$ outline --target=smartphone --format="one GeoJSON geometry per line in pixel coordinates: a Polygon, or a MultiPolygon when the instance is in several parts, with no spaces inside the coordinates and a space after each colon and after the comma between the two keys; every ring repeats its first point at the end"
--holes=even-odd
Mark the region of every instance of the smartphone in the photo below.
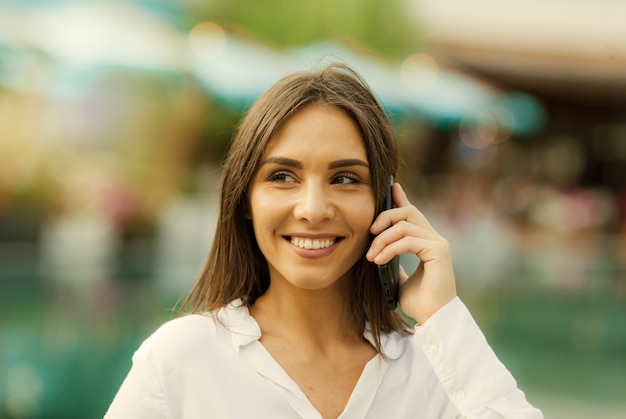
{"type": "MultiPolygon", "coordinates": [[[[397,254],[393,259],[386,264],[378,265],[378,272],[384,296],[387,306],[390,311],[394,311],[397,307],[398,292],[399,258],[397,254]]],[[[391,176],[384,202],[383,211],[390,209],[394,207],[392,195],[392,186],[395,180],[391,176]]]]}

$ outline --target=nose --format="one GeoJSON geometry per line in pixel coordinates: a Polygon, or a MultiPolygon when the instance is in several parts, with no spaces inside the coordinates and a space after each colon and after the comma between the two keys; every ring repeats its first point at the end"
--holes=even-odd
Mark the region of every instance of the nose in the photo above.
{"type": "Polygon", "coordinates": [[[312,224],[322,223],[330,220],[335,216],[335,207],[327,189],[322,185],[312,181],[301,186],[298,198],[294,208],[294,216],[299,220],[305,221],[312,224]]]}

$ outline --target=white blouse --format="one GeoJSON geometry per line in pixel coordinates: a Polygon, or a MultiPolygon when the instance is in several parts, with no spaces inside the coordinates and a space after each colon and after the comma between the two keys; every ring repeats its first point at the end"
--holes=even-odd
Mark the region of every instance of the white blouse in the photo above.
{"type": "MultiPolygon", "coordinates": [[[[322,418],[296,384],[260,343],[261,329],[239,300],[216,312],[217,316],[206,314],[194,314],[167,322],[148,338],[134,354],[132,367],[106,414],[105,419],[130,418],[273,418],[322,418]]],[[[416,327],[414,336],[403,337],[395,333],[381,337],[384,350],[389,360],[376,356],[367,363],[340,418],[345,419],[428,418],[543,418],[541,411],[530,405],[509,372],[497,358],[464,304],[457,297],[436,313],[424,325],[416,327]]]]}

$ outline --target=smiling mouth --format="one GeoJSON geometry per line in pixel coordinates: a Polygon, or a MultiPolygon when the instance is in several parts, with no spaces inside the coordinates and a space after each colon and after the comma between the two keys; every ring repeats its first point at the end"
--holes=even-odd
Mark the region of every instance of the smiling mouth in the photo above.
{"type": "Polygon", "coordinates": [[[309,238],[287,237],[288,240],[295,246],[299,248],[306,249],[322,249],[327,248],[331,246],[341,239],[339,238],[313,239],[309,238]]]}

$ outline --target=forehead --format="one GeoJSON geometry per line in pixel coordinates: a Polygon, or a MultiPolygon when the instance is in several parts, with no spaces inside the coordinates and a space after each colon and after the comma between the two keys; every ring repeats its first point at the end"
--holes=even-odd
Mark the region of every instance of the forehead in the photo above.
{"type": "Polygon", "coordinates": [[[344,154],[360,158],[367,161],[367,155],[363,138],[359,127],[352,117],[345,111],[339,108],[328,105],[309,104],[297,112],[283,123],[281,127],[273,134],[265,150],[264,156],[288,152],[299,154],[305,157],[331,151],[335,154],[344,154]]]}

